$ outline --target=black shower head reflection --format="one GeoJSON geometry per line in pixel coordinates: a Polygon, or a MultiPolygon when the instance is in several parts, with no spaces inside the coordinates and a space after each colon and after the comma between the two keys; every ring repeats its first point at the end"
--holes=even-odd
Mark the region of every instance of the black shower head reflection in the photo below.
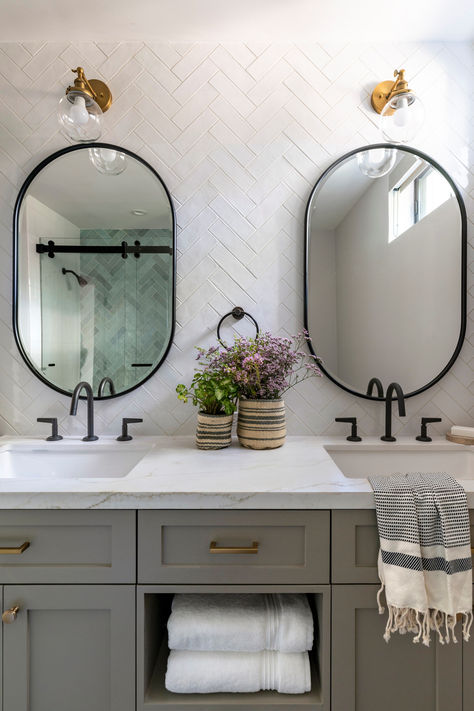
{"type": "Polygon", "coordinates": [[[69,269],[65,269],[63,266],[62,270],[62,274],[64,275],[68,273],[70,273],[74,275],[75,276],[80,287],[85,287],[88,283],[88,282],[85,278],[78,274],[74,271],[69,269]]]}

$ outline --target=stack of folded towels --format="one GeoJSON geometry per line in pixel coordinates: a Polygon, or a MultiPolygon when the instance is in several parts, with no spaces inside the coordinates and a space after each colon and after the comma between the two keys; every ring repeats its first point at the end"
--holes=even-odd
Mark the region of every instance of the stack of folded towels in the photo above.
{"type": "Polygon", "coordinates": [[[296,694],[308,692],[311,688],[310,662],[308,652],[313,647],[313,618],[306,596],[298,594],[175,594],[168,622],[168,639],[170,651],[165,682],[167,690],[178,693],[257,692],[263,690],[274,690],[281,693],[296,694]]]}

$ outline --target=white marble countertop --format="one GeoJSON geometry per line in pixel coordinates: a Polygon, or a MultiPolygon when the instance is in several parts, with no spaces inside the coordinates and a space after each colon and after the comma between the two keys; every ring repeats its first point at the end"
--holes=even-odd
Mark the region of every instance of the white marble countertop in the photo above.
{"type": "MultiPolygon", "coordinates": [[[[143,509],[315,509],[374,508],[373,495],[367,479],[345,477],[327,451],[347,452],[346,457],[353,458],[355,452],[405,452],[411,458],[415,452],[437,457],[450,453],[461,458],[466,473],[460,479],[467,492],[469,507],[474,508],[474,448],[454,444],[438,437],[431,443],[420,443],[411,438],[400,438],[396,443],[386,444],[375,438],[366,438],[360,443],[350,443],[339,437],[303,437],[291,436],[280,449],[259,451],[242,448],[235,440],[230,448],[214,451],[201,451],[196,448],[192,437],[135,437],[132,442],[119,443],[112,438],[104,437],[93,443],[84,443],[78,438],[68,438],[51,444],[40,439],[0,437],[0,509],[143,509]],[[22,478],[9,477],[7,461],[12,452],[27,450],[35,462],[40,460],[42,452],[49,456],[64,454],[68,457],[80,457],[82,452],[93,452],[107,457],[109,451],[130,452],[133,448],[145,451],[145,455],[126,476],[101,478],[96,470],[95,477],[75,477],[62,475],[22,478]]],[[[446,466],[432,470],[447,470],[446,466]]]]}

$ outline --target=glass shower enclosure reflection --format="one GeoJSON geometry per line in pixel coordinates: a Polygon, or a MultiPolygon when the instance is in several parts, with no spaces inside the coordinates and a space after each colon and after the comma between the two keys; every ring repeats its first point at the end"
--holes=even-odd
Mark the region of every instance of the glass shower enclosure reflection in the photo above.
{"type": "MultiPolygon", "coordinates": [[[[171,281],[170,256],[166,254],[143,254],[137,259],[133,255],[124,260],[120,254],[82,253],[71,255],[57,255],[53,261],[45,254],[40,254],[41,282],[41,368],[46,377],[64,388],[68,388],[72,377],[75,382],[85,380],[91,384],[95,393],[104,374],[112,379],[117,391],[127,390],[152,371],[157,358],[161,359],[167,342],[166,338],[171,328],[170,316],[171,281]],[[59,345],[63,354],[68,353],[68,357],[57,358],[59,345]]],[[[126,241],[132,244],[138,239],[142,245],[172,246],[171,230],[80,230],[80,244],[87,245],[126,241]]]]}
{"type": "Polygon", "coordinates": [[[170,197],[159,176],[141,159],[126,150],[126,169],[118,175],[108,175],[98,172],[89,158],[89,146],[74,146],[51,156],[30,175],[20,193],[15,210],[14,275],[14,331],[21,354],[35,374],[56,390],[70,395],[79,380],[90,382],[97,397],[99,383],[105,377],[112,379],[117,395],[127,392],[146,380],[160,365],[170,348],[174,325],[175,273],[175,219],[170,197]]]}

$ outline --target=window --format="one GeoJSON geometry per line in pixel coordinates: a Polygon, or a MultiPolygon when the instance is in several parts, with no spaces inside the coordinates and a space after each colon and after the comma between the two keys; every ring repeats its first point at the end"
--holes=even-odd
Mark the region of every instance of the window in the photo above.
{"type": "Polygon", "coordinates": [[[415,181],[415,197],[418,207],[418,222],[436,209],[450,198],[455,195],[449,183],[440,172],[432,167],[428,167],[415,181]]]}
{"type": "Polygon", "coordinates": [[[417,166],[409,175],[405,175],[402,179],[389,193],[389,243],[396,239],[414,225],[419,222],[454,195],[452,188],[442,174],[431,166],[417,166]]]}

